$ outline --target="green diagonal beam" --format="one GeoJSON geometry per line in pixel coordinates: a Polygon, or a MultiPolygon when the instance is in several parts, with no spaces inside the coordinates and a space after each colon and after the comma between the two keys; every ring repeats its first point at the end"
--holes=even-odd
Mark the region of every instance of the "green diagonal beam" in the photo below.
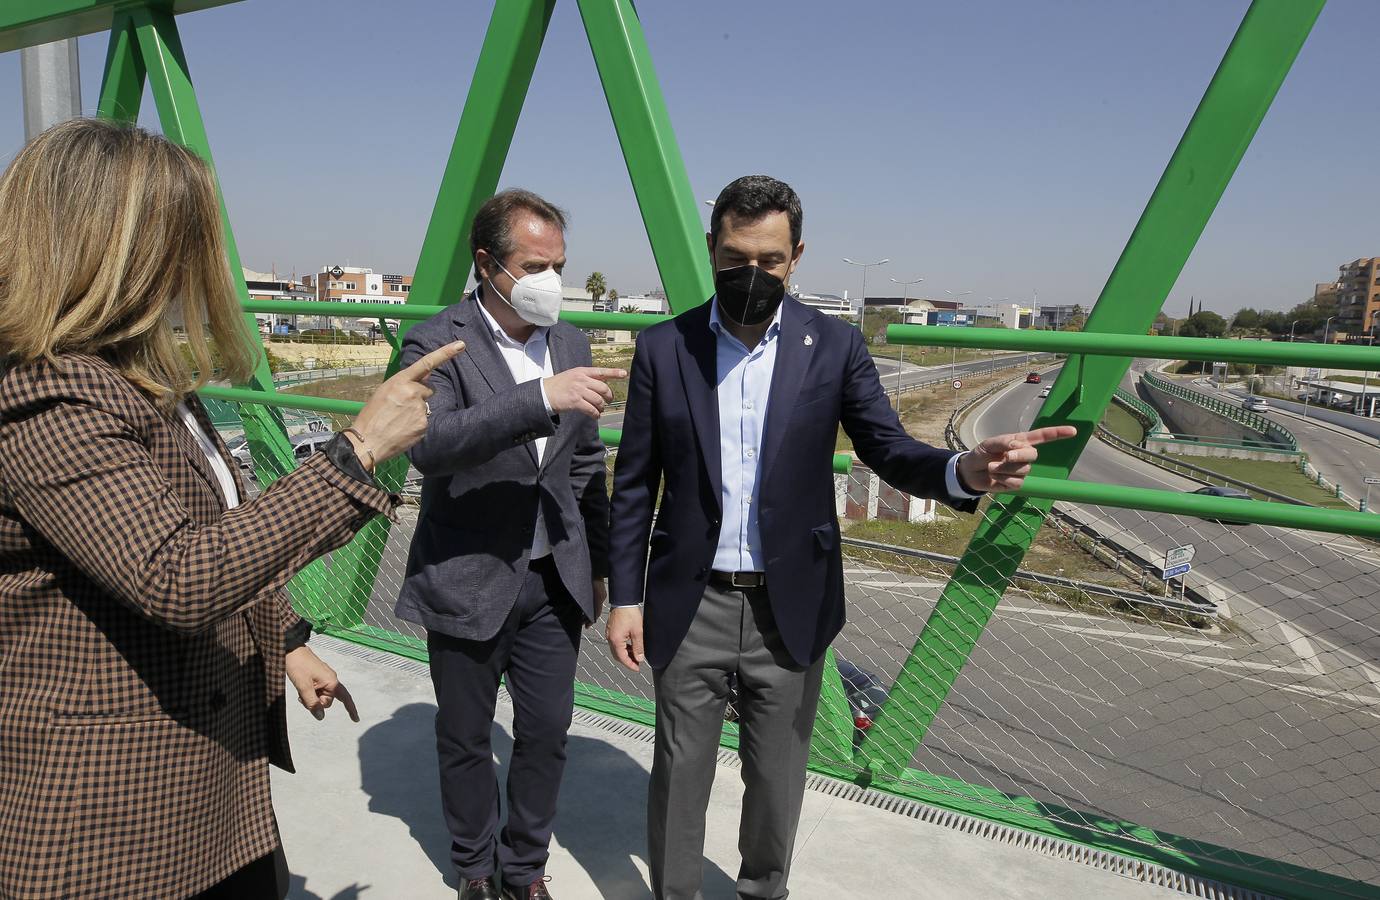
{"type": "MultiPolygon", "coordinates": [[[[170,139],[192,150],[215,170],[210,147],[174,16],[159,7],[137,6],[121,11],[113,24],[100,107],[114,118],[132,122],[138,115],[144,75],[153,95],[163,133],[170,139]]],[[[295,459],[280,414],[269,406],[242,406],[239,413],[256,463],[255,472],[264,487],[278,476],[295,469],[295,459]]],[[[289,588],[298,607],[314,621],[326,614],[323,599],[329,577],[319,561],[302,570],[289,588]]],[[[221,216],[232,279],[242,303],[249,298],[228,213],[221,196],[221,216]]],[[[266,354],[261,352],[248,382],[241,386],[261,391],[274,390],[266,354]]],[[[244,314],[248,333],[258,335],[257,324],[252,313],[244,314]]]]}
{"type": "MultiPolygon", "coordinates": [[[[1145,334],[1167,297],[1321,10],[1324,0],[1254,0],[1243,20],[1088,319],[1085,332],[1145,334]]],[[[1042,525],[1052,500],[1021,497],[995,498],[915,644],[861,753],[868,778],[893,779],[910,761],[975,646],[1009,582],[1042,525]]],[[[1078,437],[1043,447],[1033,475],[1066,480],[1131,361],[1127,358],[1072,356],[1063,368],[1033,426],[1068,423],[1078,426],[1078,437]]]]}
{"type": "Polygon", "coordinates": [[[658,82],[642,27],[631,0],[578,0],[587,35],[657,265],[672,310],[678,314],[703,303],[713,294],[713,281],[701,217],[658,82]]]}
{"type": "Polygon", "coordinates": [[[146,73],[133,20],[128,13],[116,14],[111,27],[98,108],[98,117],[132,123],[137,121],[146,79],[146,73]]]}
{"type": "MultiPolygon", "coordinates": [[[[555,0],[496,0],[433,209],[406,305],[437,307],[460,301],[472,263],[468,246],[468,229],[481,204],[496,190],[549,23],[555,0]]],[[[351,543],[336,553],[332,567],[346,585],[347,608],[337,612],[332,624],[346,628],[358,624],[374,590],[383,552],[389,541],[391,522],[380,516],[366,525],[351,543]]],[[[380,466],[376,477],[390,491],[402,488],[409,465],[404,455],[380,466]]],[[[396,349],[414,322],[403,318],[393,342],[396,349]]],[[[400,364],[400,349],[393,350],[386,374],[393,375],[400,364]]]]}
{"type": "MultiPolygon", "coordinates": [[[[552,14],[555,0],[496,0],[423,243],[407,304],[446,305],[460,300],[471,266],[467,235],[476,211],[496,190],[552,14]]],[[[403,322],[400,329],[405,333],[410,323],[403,322]]]]}

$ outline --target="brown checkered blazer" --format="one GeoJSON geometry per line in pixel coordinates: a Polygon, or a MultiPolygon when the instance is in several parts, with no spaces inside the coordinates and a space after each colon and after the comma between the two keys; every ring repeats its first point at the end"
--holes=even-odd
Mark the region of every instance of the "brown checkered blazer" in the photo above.
{"type": "MultiPolygon", "coordinates": [[[[74,355],[0,372],[0,898],[173,898],[196,894],[278,846],[269,792],[268,762],[290,769],[284,709],[283,631],[298,621],[282,588],[293,574],[315,557],[344,544],[374,515],[393,511],[395,498],[340,471],[318,453],[257,498],[227,512],[204,454],[184,425],[166,417],[112,367],[96,357],[74,355]]],[[[195,398],[188,401],[211,434],[215,433],[195,398]]]]}

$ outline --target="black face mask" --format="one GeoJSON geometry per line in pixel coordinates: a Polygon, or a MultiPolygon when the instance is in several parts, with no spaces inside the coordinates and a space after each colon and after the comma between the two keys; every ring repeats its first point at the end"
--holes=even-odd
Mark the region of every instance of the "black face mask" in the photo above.
{"type": "Polygon", "coordinates": [[[723,312],[737,323],[746,326],[758,325],[770,319],[782,302],[785,294],[785,282],[756,265],[745,265],[716,271],[715,284],[718,301],[723,312]]]}

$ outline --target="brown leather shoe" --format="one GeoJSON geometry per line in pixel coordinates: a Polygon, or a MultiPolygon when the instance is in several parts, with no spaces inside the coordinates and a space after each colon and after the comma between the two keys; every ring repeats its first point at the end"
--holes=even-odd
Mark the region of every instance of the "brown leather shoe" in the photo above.
{"type": "Polygon", "coordinates": [[[466,880],[462,882],[458,892],[458,900],[501,900],[501,896],[506,896],[506,892],[501,895],[493,877],[486,876],[482,878],[466,880]]]}
{"type": "Polygon", "coordinates": [[[527,886],[514,886],[504,885],[502,893],[503,900],[554,900],[546,887],[546,883],[550,881],[550,876],[546,876],[527,886]]]}

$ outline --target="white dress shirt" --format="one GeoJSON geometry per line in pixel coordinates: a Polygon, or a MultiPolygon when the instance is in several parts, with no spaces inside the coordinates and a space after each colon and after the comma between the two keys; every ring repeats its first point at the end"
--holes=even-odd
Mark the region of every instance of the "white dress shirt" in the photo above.
{"type": "MultiPolygon", "coordinates": [[[[548,327],[536,327],[526,342],[520,342],[508,335],[488,311],[477,294],[475,300],[487,325],[494,337],[501,355],[516,383],[520,384],[536,379],[543,379],[554,375],[548,347],[548,327]]],[[[534,560],[550,555],[551,550],[539,502],[537,512],[537,521],[530,558],[534,560]]],[[[539,467],[542,462],[548,437],[539,437],[533,441],[539,467]]],[[[543,383],[540,387],[542,399],[548,414],[553,412],[543,383]]]]}
{"type": "Polygon", "coordinates": [[[176,410],[179,418],[191,432],[199,444],[218,483],[227,509],[233,509],[239,505],[238,489],[233,475],[213,440],[206,434],[197,418],[185,403],[178,403],[176,410]]]}

